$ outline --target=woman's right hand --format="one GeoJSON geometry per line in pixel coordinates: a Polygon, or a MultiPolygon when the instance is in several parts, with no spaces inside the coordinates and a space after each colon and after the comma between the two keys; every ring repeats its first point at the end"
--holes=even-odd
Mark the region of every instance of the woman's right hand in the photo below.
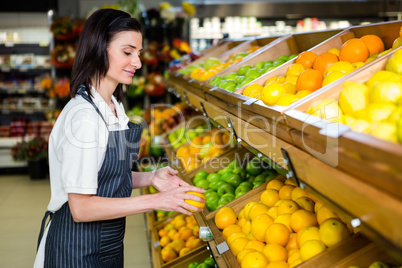
{"type": "Polygon", "coordinates": [[[204,203],[205,201],[204,199],[198,196],[191,194],[185,193],[190,191],[197,192],[204,194],[205,190],[201,188],[193,186],[184,186],[182,187],[177,187],[171,190],[166,191],[157,193],[152,195],[152,197],[156,198],[155,203],[155,210],[175,211],[183,214],[190,215],[194,214],[189,210],[196,211],[202,211],[202,209],[195,206],[189,204],[184,201],[188,199],[204,203]]]}

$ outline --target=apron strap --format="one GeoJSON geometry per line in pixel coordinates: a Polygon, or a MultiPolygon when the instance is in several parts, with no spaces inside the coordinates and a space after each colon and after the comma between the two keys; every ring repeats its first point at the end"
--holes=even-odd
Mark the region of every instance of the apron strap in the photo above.
{"type": "Polygon", "coordinates": [[[45,228],[45,224],[48,217],[50,217],[49,222],[51,221],[54,214],[54,213],[50,211],[46,211],[41,224],[41,227],[38,239],[37,248],[38,251],[39,247],[39,246],[43,236],[45,228]]]}
{"type": "Polygon", "coordinates": [[[80,95],[92,105],[100,116],[106,125],[107,128],[108,126],[108,125],[105,120],[103,116],[98,108],[95,104],[89,97],[86,91],[86,87],[85,86],[81,84],[78,89],[77,93],[80,95]]]}

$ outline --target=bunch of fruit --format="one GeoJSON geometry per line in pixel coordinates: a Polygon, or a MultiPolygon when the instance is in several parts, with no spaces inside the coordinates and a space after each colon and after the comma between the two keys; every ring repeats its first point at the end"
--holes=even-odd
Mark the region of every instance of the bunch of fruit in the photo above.
{"type": "Polygon", "coordinates": [[[270,106],[274,105],[287,106],[342,77],[360,67],[370,62],[380,56],[390,51],[390,49],[385,51],[384,42],[376,35],[366,35],[360,38],[352,38],[345,42],[340,49],[334,47],[325,52],[318,55],[312,51],[304,51],[297,56],[295,63],[288,67],[284,76],[273,76],[266,80],[265,85],[253,84],[244,89],[243,95],[262,100],[266,105],[270,106]]]}
{"type": "Polygon", "coordinates": [[[240,61],[245,57],[255,51],[262,47],[256,45],[250,47],[247,51],[243,52],[238,52],[231,56],[229,60],[226,62],[221,61],[219,58],[213,57],[208,58],[204,63],[190,65],[178,71],[179,73],[184,74],[190,74],[190,79],[195,79],[199,81],[205,81],[216,75],[216,74],[230,66],[240,61]]]}
{"type": "Polygon", "coordinates": [[[175,149],[194,139],[194,138],[207,132],[209,128],[210,127],[206,124],[202,124],[193,129],[188,129],[184,126],[179,128],[173,132],[168,134],[168,140],[173,148],[175,149]]]}
{"type": "Polygon", "coordinates": [[[203,135],[199,135],[192,139],[188,145],[183,145],[176,150],[176,156],[180,161],[183,167],[187,172],[199,166],[209,160],[225,152],[230,148],[234,146],[234,140],[228,132],[221,130],[217,128],[213,128],[211,131],[203,135]]]}
{"type": "Polygon", "coordinates": [[[190,264],[189,264],[187,268],[215,268],[216,266],[214,259],[211,257],[207,257],[202,263],[194,262],[190,264]]]}
{"type": "MultiPolygon", "coordinates": [[[[395,266],[390,266],[385,263],[380,261],[375,261],[377,262],[373,262],[370,266],[367,267],[370,268],[390,268],[395,266]]],[[[362,267],[356,266],[351,266],[348,268],[360,268],[362,267]]],[[[401,266],[397,267],[394,268],[400,268],[401,266]]]]}
{"type": "Polygon", "coordinates": [[[217,213],[214,220],[216,225],[220,230],[230,249],[242,267],[294,267],[324,251],[327,247],[331,247],[351,235],[354,230],[323,204],[315,200],[309,193],[297,186],[289,180],[274,179],[268,182],[266,189],[262,192],[259,202],[253,201],[247,203],[237,216],[232,207],[223,207],[217,213]]]}
{"type": "Polygon", "coordinates": [[[261,61],[253,66],[245,65],[239,68],[237,72],[230,73],[224,76],[216,76],[210,80],[209,84],[215,86],[219,87],[232,92],[248,84],[262,75],[266,73],[288,61],[296,57],[298,55],[292,55],[288,56],[284,55],[273,61],[261,61]]]}
{"type": "Polygon", "coordinates": [[[343,86],[339,96],[339,101],[335,99],[325,99],[314,102],[305,112],[330,121],[343,123],[348,125],[355,131],[369,134],[381,139],[389,141],[402,143],[402,51],[400,48],[388,59],[385,70],[379,71],[373,74],[369,80],[364,83],[346,81],[343,86]]]}
{"type": "Polygon", "coordinates": [[[209,211],[213,211],[223,206],[253,189],[274,178],[278,175],[276,171],[272,169],[262,161],[257,158],[252,158],[243,169],[239,161],[235,160],[231,162],[228,166],[215,173],[208,173],[205,171],[198,172],[193,179],[193,184],[198,187],[206,189],[205,196],[206,202],[206,206],[209,211]]]}
{"type": "Polygon", "coordinates": [[[160,237],[159,243],[162,248],[161,252],[162,258],[165,262],[171,261],[178,257],[181,257],[195,249],[206,244],[199,236],[199,227],[194,217],[195,216],[187,216],[183,214],[180,214],[176,216],[162,228],[158,231],[159,239],[160,237]]]}

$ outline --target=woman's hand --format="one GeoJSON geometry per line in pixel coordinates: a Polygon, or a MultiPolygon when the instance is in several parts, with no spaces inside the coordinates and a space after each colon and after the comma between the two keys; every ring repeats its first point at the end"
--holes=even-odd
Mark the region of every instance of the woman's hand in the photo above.
{"type": "Polygon", "coordinates": [[[151,185],[153,185],[158,191],[162,192],[174,189],[180,186],[189,186],[189,184],[181,179],[177,176],[175,175],[179,172],[178,171],[173,169],[170,167],[166,167],[153,171],[152,172],[151,185]]]}
{"type": "Polygon", "coordinates": [[[194,214],[189,210],[196,211],[202,211],[202,209],[189,204],[183,200],[188,199],[204,203],[205,201],[204,199],[198,196],[191,194],[187,194],[188,191],[203,193],[206,191],[201,188],[193,186],[184,186],[182,187],[177,187],[171,190],[166,191],[157,193],[156,194],[152,194],[153,200],[157,210],[174,211],[184,214],[189,215],[194,214]]]}

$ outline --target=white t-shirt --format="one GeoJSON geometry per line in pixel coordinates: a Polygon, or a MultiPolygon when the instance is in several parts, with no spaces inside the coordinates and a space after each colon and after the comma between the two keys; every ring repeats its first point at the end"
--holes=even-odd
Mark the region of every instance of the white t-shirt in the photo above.
{"type": "MultiPolygon", "coordinates": [[[[92,100],[98,108],[105,121],[100,116],[92,105],[81,96],[77,94],[74,98],[69,101],[60,114],[53,128],[49,138],[49,162],[50,174],[51,196],[47,209],[52,212],[59,210],[64,203],[68,201],[68,193],[92,194],[96,194],[98,185],[98,172],[104,160],[109,135],[108,131],[115,131],[128,129],[128,124],[129,120],[126,114],[122,103],[118,103],[114,96],[111,97],[116,109],[117,118],[97,91],[92,86],[91,91],[93,97],[92,100]]],[[[35,262],[34,267],[43,267],[45,245],[49,224],[45,231],[38,250],[35,262]]]]}

